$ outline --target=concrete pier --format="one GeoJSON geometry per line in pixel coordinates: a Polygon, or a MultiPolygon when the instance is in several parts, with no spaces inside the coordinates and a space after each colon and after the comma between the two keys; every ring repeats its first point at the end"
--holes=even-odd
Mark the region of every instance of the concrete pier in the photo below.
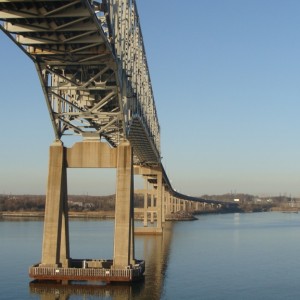
{"type": "Polygon", "coordinates": [[[143,207],[144,213],[143,227],[137,227],[134,232],[137,234],[162,234],[163,228],[163,223],[165,220],[165,188],[163,184],[162,172],[159,167],[152,168],[148,167],[135,166],[134,171],[135,175],[139,175],[143,176],[145,182],[144,185],[144,209],[143,207]],[[150,214],[150,223],[153,224],[156,220],[156,226],[148,226],[148,214],[150,214]],[[150,206],[148,206],[148,195],[150,195],[150,206]]]}
{"type": "Polygon", "coordinates": [[[44,227],[42,253],[41,266],[51,266],[55,267],[59,266],[68,267],[69,253],[69,241],[68,222],[67,199],[67,181],[65,159],[65,150],[61,141],[57,141],[50,146],[49,168],[46,201],[46,205],[44,227]]]}
{"type": "Polygon", "coordinates": [[[144,262],[135,260],[134,245],[133,192],[134,188],[133,175],[133,155],[132,148],[129,142],[125,141],[116,148],[111,148],[106,144],[99,141],[86,141],[77,143],[71,148],[64,148],[62,141],[56,141],[50,146],[49,169],[46,202],[43,240],[42,253],[42,258],[40,263],[30,267],[30,276],[35,279],[42,280],[93,280],[116,281],[133,281],[141,278],[144,271],[144,262]],[[67,168],[117,168],[116,189],[114,248],[113,259],[109,261],[86,259],[70,259],[67,199],[67,168]]]}
{"type": "Polygon", "coordinates": [[[117,169],[117,188],[116,193],[115,216],[114,250],[114,261],[113,268],[120,268],[134,264],[134,231],[133,208],[133,161],[132,163],[133,156],[130,144],[127,142],[118,146],[117,169]]]}

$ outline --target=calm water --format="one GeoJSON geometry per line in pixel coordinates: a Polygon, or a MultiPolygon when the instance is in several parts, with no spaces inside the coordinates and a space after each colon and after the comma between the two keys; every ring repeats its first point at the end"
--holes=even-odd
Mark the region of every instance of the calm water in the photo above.
{"type": "MultiPolygon", "coordinates": [[[[0,220],[0,234],[1,238],[0,251],[0,299],[48,299],[200,299],[265,299],[300,299],[300,214],[290,213],[259,213],[255,214],[236,214],[200,216],[198,221],[176,223],[168,226],[163,237],[136,237],[136,257],[146,259],[145,282],[131,287],[126,285],[90,286],[68,286],[64,288],[58,285],[36,286],[29,286],[28,265],[40,261],[43,222],[38,220],[0,220]]],[[[72,258],[111,258],[113,250],[113,221],[88,221],[78,220],[70,222],[71,254],[72,258]]]]}

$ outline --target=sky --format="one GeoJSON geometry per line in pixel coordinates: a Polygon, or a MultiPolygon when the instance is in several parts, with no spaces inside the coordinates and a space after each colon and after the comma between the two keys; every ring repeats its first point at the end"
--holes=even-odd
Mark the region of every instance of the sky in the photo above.
{"type": "MultiPolygon", "coordinates": [[[[196,196],[207,194],[246,193],[263,196],[287,195],[300,198],[300,33],[300,0],[197,0],[185,1],[137,0],[149,67],[161,130],[162,161],[173,187],[181,193],[196,196]]],[[[44,98],[33,63],[0,31],[0,118],[1,122],[0,141],[0,194],[45,194],[48,166],[48,149],[54,137],[44,98]]],[[[68,184],[69,194],[107,195],[115,192],[115,170],[73,170],[68,170],[68,184]]],[[[73,140],[65,141],[72,144],[73,140]]]]}

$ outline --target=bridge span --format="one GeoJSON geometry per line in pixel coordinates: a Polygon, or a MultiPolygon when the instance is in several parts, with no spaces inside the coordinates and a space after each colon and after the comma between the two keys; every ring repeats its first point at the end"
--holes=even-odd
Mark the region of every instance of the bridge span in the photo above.
{"type": "Polygon", "coordinates": [[[157,225],[154,233],[162,233],[165,216],[194,203],[208,203],[214,205],[235,205],[181,194],[174,190],[163,167],[160,149],[160,130],[137,7],[136,0],[0,0],[0,28],[33,62],[38,74],[54,132],[55,140],[50,147],[47,191],[42,254],[41,262],[30,269],[30,276],[37,279],[68,280],[72,279],[118,281],[131,281],[140,278],[144,270],[143,262],[136,260],[134,252],[134,222],[133,217],[134,173],[143,176],[145,182],[144,228],[147,228],[148,212],[156,213],[157,225]],[[78,260],[70,259],[68,224],[67,191],[67,168],[113,168],[117,169],[114,252],[112,261],[78,260]],[[69,148],[64,146],[63,140],[66,135],[82,136],[82,140],[69,148]],[[149,195],[155,203],[155,210],[148,205],[149,195]]]}

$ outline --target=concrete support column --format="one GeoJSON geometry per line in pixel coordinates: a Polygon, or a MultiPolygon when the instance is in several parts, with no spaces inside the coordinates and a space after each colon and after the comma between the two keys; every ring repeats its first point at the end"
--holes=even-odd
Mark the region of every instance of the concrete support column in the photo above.
{"type": "Polygon", "coordinates": [[[157,175],[157,195],[156,202],[157,220],[157,227],[158,229],[162,229],[162,172],[158,172],[157,175]]]}
{"type": "Polygon", "coordinates": [[[144,194],[144,218],[143,223],[144,227],[147,227],[148,225],[148,181],[147,177],[144,177],[144,191],[145,189],[144,194]]]}
{"type": "Polygon", "coordinates": [[[171,197],[169,192],[167,192],[166,195],[166,214],[170,214],[171,210],[171,205],[170,200],[171,202],[171,197]]]}
{"type": "Polygon", "coordinates": [[[65,149],[61,141],[55,141],[50,147],[48,178],[45,213],[42,253],[41,266],[59,266],[68,267],[69,251],[68,215],[67,208],[67,180],[65,160],[65,149]]]}
{"type": "Polygon", "coordinates": [[[170,195],[170,213],[173,213],[173,197],[174,196],[170,195]]]}
{"type": "Polygon", "coordinates": [[[154,221],[154,211],[153,213],[154,207],[154,195],[155,194],[151,193],[151,214],[150,221],[153,225],[154,221]]]}
{"type": "Polygon", "coordinates": [[[176,213],[177,208],[176,204],[177,206],[177,201],[176,197],[173,197],[173,213],[176,213]]]}
{"type": "Polygon", "coordinates": [[[165,223],[166,205],[166,198],[165,187],[166,186],[162,185],[162,222],[165,223]]]}
{"type": "Polygon", "coordinates": [[[183,211],[187,211],[186,203],[187,202],[183,200],[183,211]]]}
{"type": "Polygon", "coordinates": [[[67,181],[67,169],[65,166],[63,169],[63,180],[62,184],[64,192],[63,194],[62,205],[62,217],[61,238],[60,257],[60,261],[63,267],[68,267],[69,265],[70,254],[69,243],[69,228],[68,207],[68,202],[67,181]]]}
{"type": "Polygon", "coordinates": [[[117,182],[116,193],[115,216],[114,250],[114,259],[113,268],[123,268],[134,263],[134,231],[133,208],[133,158],[132,149],[129,142],[124,142],[117,147],[117,182]]]}

